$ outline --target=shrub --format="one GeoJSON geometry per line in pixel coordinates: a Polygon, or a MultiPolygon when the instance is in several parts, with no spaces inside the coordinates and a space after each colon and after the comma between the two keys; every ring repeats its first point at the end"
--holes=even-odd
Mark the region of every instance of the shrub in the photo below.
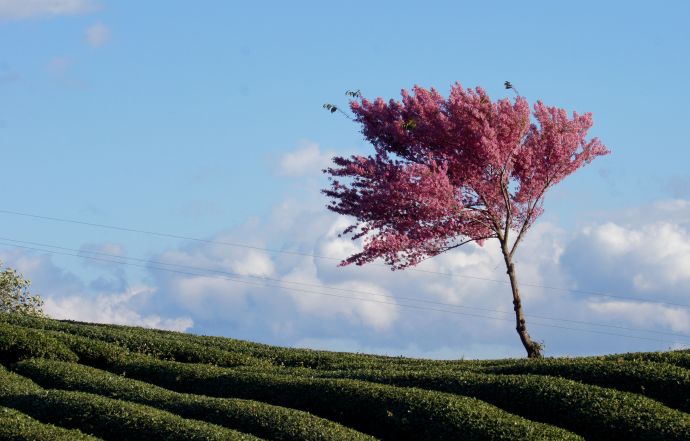
{"type": "Polygon", "coordinates": [[[56,441],[73,440],[96,441],[99,439],[85,434],[76,429],[70,430],[48,424],[44,424],[14,409],[0,406],[0,439],[4,440],[25,441],[56,441]]]}
{"type": "Polygon", "coordinates": [[[220,397],[236,397],[259,400],[273,404],[304,410],[372,435],[388,439],[415,440],[455,440],[460,438],[469,440],[564,439],[581,439],[576,435],[555,427],[526,420],[477,399],[412,388],[402,388],[359,381],[336,379],[303,378],[236,371],[207,365],[196,365],[158,360],[139,356],[109,367],[112,371],[178,391],[220,397]]]}
{"type": "Polygon", "coordinates": [[[156,407],[185,417],[203,420],[235,429],[269,439],[298,441],[319,440],[375,440],[373,438],[325,419],[300,411],[249,400],[216,398],[179,393],[146,383],[112,374],[108,372],[72,363],[33,359],[21,362],[14,366],[16,371],[47,388],[77,390],[126,400],[156,407]]]}
{"type": "Polygon", "coordinates": [[[646,361],[666,363],[675,365],[683,368],[690,369],[690,351],[678,350],[679,351],[657,352],[635,353],[618,354],[605,356],[602,359],[617,361],[646,361]]]}
{"type": "Polygon", "coordinates": [[[416,387],[476,397],[508,411],[530,419],[560,426],[593,440],[611,440],[611,431],[615,429],[618,436],[627,440],[690,440],[690,415],[667,407],[651,399],[638,395],[556,377],[529,375],[493,375],[468,372],[436,370],[427,369],[426,371],[349,371],[322,373],[327,377],[350,378],[406,387],[416,387]]]}
{"type": "Polygon", "coordinates": [[[256,437],[205,422],[185,419],[177,415],[147,406],[81,392],[56,390],[42,390],[28,380],[16,374],[0,368],[0,385],[7,383],[16,385],[0,389],[0,405],[17,409],[42,422],[54,424],[69,428],[77,428],[105,439],[120,440],[139,440],[162,439],[174,441],[199,440],[259,440],[256,437]]]}
{"type": "Polygon", "coordinates": [[[4,321],[38,329],[58,331],[118,345],[131,351],[149,355],[162,359],[193,363],[208,363],[228,367],[244,365],[264,365],[268,363],[248,355],[226,351],[215,348],[209,348],[180,337],[184,334],[172,335],[163,335],[150,329],[134,328],[112,325],[88,325],[74,322],[38,319],[31,317],[7,317],[4,321]]]}
{"type": "Polygon", "coordinates": [[[640,394],[653,398],[670,406],[686,412],[690,411],[690,371],[670,364],[636,360],[582,358],[584,359],[547,359],[533,360],[529,359],[517,360],[510,363],[483,368],[484,372],[496,374],[531,374],[557,376],[582,382],[640,394]]]}
{"type": "Polygon", "coordinates": [[[57,340],[37,330],[16,326],[6,323],[0,322],[0,363],[7,364],[15,362],[26,358],[39,357],[69,361],[77,361],[77,356],[73,353],[64,345],[57,340]]]}

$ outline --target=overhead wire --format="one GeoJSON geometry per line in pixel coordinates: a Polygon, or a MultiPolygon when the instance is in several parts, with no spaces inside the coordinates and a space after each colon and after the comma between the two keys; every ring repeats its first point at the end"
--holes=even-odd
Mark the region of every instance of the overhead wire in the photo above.
{"type": "MultiPolygon", "coordinates": [[[[513,315],[514,311],[504,311],[481,307],[463,305],[405,296],[396,296],[367,291],[344,288],[323,284],[316,284],[262,276],[242,274],[225,270],[165,262],[158,260],[129,257],[96,251],[70,248],[37,242],[0,237],[0,240],[13,243],[27,244],[73,252],[78,254],[68,254],[72,256],[86,257],[83,253],[88,253],[108,257],[114,259],[123,259],[142,262],[148,265],[156,265],[169,266],[191,270],[225,275],[232,277],[241,277],[255,279],[283,284],[289,284],[321,289],[327,289],[342,292],[360,294],[399,300],[430,304],[453,308],[476,310],[509,315],[513,315]]],[[[590,322],[557,317],[551,317],[533,314],[526,314],[526,318],[533,318],[616,329],[690,338],[689,334],[652,330],[607,324],[590,322]]],[[[112,263],[122,263],[119,260],[112,263]]]]}
{"type": "MultiPolygon", "coordinates": [[[[0,243],[0,245],[8,246],[60,255],[70,256],[131,266],[192,276],[212,277],[243,284],[265,288],[278,288],[297,292],[328,296],[354,301],[360,301],[397,306],[414,309],[432,311],[495,320],[512,322],[512,319],[484,315],[429,307],[377,300],[368,298],[354,297],[299,288],[288,287],[281,285],[272,285],[249,281],[217,274],[213,275],[205,274],[207,269],[195,268],[196,272],[178,270],[150,265],[154,262],[143,259],[138,259],[98,252],[91,252],[95,254],[104,255],[111,258],[90,256],[84,255],[84,251],[48,245],[43,246],[75,251],[71,253],[60,251],[49,250],[17,244],[16,242],[28,242],[0,238],[0,240],[12,241],[16,243],[0,243]],[[140,264],[129,262],[125,259],[144,261],[148,264],[140,264]]],[[[532,325],[621,337],[683,345],[688,344],[664,339],[608,332],[597,330],[570,327],[532,321],[532,325]]],[[[549,318],[544,316],[538,318],[555,321],[566,321],[593,326],[601,326],[614,327],[616,326],[549,318]]],[[[671,334],[657,331],[621,327],[619,328],[639,332],[648,332],[664,334],[671,334]]],[[[507,311],[490,310],[486,308],[471,308],[475,309],[482,309],[491,312],[505,314],[507,311]]],[[[682,334],[672,334],[679,337],[690,338],[690,336],[682,334]]],[[[395,299],[394,296],[381,295],[387,297],[395,299]]],[[[452,305],[459,308],[464,307],[459,305],[452,305]]],[[[156,262],[160,264],[171,265],[166,263],[156,262]]],[[[34,242],[33,244],[43,245],[34,242]]]]}
{"type": "MultiPolygon", "coordinates": [[[[51,216],[47,216],[4,209],[0,209],[0,213],[52,221],[82,225],[112,230],[185,240],[196,242],[256,250],[271,253],[293,255],[336,261],[343,261],[339,258],[295,251],[281,250],[231,242],[197,238],[181,235],[158,232],[132,228],[109,225],[51,216]]],[[[607,292],[560,287],[521,282],[522,286],[546,289],[600,297],[620,299],[630,301],[650,303],[687,308],[690,308],[690,304],[677,303],[647,298],[625,296],[607,292]]],[[[509,285],[509,281],[463,274],[452,273],[414,268],[409,268],[405,271],[417,272],[444,276],[487,281],[509,285]]],[[[369,265],[383,267],[387,265],[374,262],[369,265]]]]}

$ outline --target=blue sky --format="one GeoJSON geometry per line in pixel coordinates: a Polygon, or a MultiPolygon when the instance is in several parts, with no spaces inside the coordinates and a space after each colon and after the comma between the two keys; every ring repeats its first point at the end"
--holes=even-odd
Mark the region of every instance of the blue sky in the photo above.
{"type": "MultiPolygon", "coordinates": [[[[359,89],[368,97],[398,98],[400,90],[417,84],[447,92],[453,82],[486,88],[495,99],[511,95],[502,85],[509,79],[527,99],[595,115],[594,134],[613,151],[564,181],[547,196],[544,216],[522,250],[523,280],[537,284],[618,293],[624,296],[690,304],[690,252],[688,248],[690,209],[690,81],[688,1],[664,1],[662,7],[645,2],[494,2],[491,6],[478,2],[346,2],[173,2],[61,0],[0,0],[0,133],[4,190],[0,210],[6,210],[317,254],[348,250],[332,233],[339,220],[325,212],[320,171],[331,155],[370,152],[355,124],[320,108],[325,101],[345,105],[347,89],[359,89]]],[[[281,344],[442,357],[520,355],[521,348],[509,322],[481,333],[482,320],[371,304],[380,310],[312,295],[301,300],[286,291],[247,288],[236,292],[223,281],[185,276],[1,246],[0,260],[23,270],[56,316],[172,327],[281,344]]],[[[351,289],[357,286],[402,297],[417,284],[414,295],[437,301],[499,309],[510,307],[504,284],[422,279],[421,273],[376,273],[376,268],[335,269],[330,261],[303,262],[278,254],[240,255],[238,249],[217,250],[213,245],[49,221],[0,213],[3,237],[70,248],[99,250],[141,259],[174,259],[195,265],[351,289]],[[253,269],[240,270],[243,262],[255,262],[253,269]]],[[[682,323],[689,309],[649,303],[601,304],[599,299],[534,288],[533,312],[552,317],[577,316],[620,326],[690,334],[682,323]]],[[[552,355],[668,348],[670,343],[534,327],[533,337],[545,340],[552,355]]],[[[486,246],[439,258],[433,269],[504,278],[486,246]]],[[[690,338],[664,337],[688,343],[690,338]]]]}

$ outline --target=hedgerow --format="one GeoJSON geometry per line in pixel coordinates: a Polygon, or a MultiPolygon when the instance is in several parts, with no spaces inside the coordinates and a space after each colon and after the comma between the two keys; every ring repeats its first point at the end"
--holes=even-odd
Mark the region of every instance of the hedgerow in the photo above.
{"type": "Polygon", "coordinates": [[[12,323],[32,328],[57,331],[118,344],[133,351],[150,354],[159,358],[187,362],[210,363],[228,367],[239,365],[264,365],[273,364],[278,366],[299,367],[334,370],[396,366],[432,366],[461,365],[469,362],[425,360],[364,354],[357,354],[306,349],[286,348],[221,337],[202,336],[163,330],[138,328],[119,325],[108,325],[66,321],[60,321],[30,317],[11,317],[12,323]],[[239,363],[230,363],[214,360],[211,356],[218,356],[216,351],[245,356],[239,363]],[[179,354],[179,348],[172,348],[178,351],[177,355],[152,344],[159,344],[161,340],[173,345],[184,345],[189,349],[186,354],[179,354]],[[199,347],[204,347],[208,354],[202,352],[199,347]],[[132,334],[137,340],[129,341],[132,334]]]}
{"type": "Polygon", "coordinates": [[[640,394],[653,398],[670,406],[686,412],[690,411],[690,370],[667,364],[639,360],[603,359],[584,358],[582,359],[545,359],[537,360],[525,359],[483,368],[482,372],[497,374],[531,374],[557,376],[583,382],[640,394]]]}
{"type": "Polygon", "coordinates": [[[87,441],[96,441],[100,439],[83,433],[77,429],[66,429],[49,424],[42,423],[14,409],[0,406],[0,440],[27,441],[60,441],[71,440],[78,441],[82,440],[87,441]]]}
{"type": "Polygon", "coordinates": [[[159,360],[148,357],[138,356],[110,365],[109,370],[177,391],[209,396],[253,399],[277,405],[304,410],[372,435],[386,439],[417,440],[455,440],[460,438],[469,440],[566,439],[582,439],[577,436],[556,427],[526,420],[477,399],[415,388],[401,388],[380,384],[343,379],[300,378],[232,370],[208,365],[188,364],[159,360]]]}
{"type": "Polygon", "coordinates": [[[640,395],[582,383],[562,378],[536,375],[497,375],[427,369],[423,372],[398,370],[383,371],[379,370],[347,371],[324,373],[319,375],[331,378],[348,378],[406,387],[415,387],[475,397],[526,418],[560,426],[593,440],[610,440],[613,429],[619,437],[629,440],[690,440],[690,415],[668,407],[656,401],[640,395]]]}
{"type": "Polygon", "coordinates": [[[12,324],[0,322],[0,363],[7,364],[27,358],[38,357],[57,359],[68,361],[77,361],[77,356],[68,349],[64,344],[40,331],[13,325],[12,324]]]}
{"type": "Polygon", "coordinates": [[[44,331],[47,335],[59,341],[63,344],[78,357],[78,361],[85,364],[96,367],[102,367],[110,365],[131,355],[130,351],[118,345],[77,335],[54,331],[44,331]]]}
{"type": "Polygon", "coordinates": [[[44,390],[27,379],[0,367],[0,405],[16,409],[42,422],[54,424],[68,428],[77,428],[85,432],[110,440],[139,440],[162,439],[174,441],[199,440],[242,440],[251,441],[259,438],[210,423],[183,418],[177,415],[151,407],[81,392],[57,390],[44,390]],[[4,387],[4,383],[11,383],[10,387],[4,387]]]}
{"type": "Polygon", "coordinates": [[[690,369],[690,351],[678,350],[679,351],[656,352],[648,352],[632,353],[608,355],[600,358],[615,361],[648,361],[672,364],[683,368],[690,369]]]}
{"type": "Polygon", "coordinates": [[[314,416],[305,412],[249,400],[216,398],[197,395],[177,393],[151,384],[127,378],[97,369],[72,363],[33,359],[15,364],[14,369],[20,374],[31,379],[44,387],[81,391],[117,398],[148,405],[174,413],[184,417],[203,420],[269,439],[298,441],[321,440],[374,440],[374,438],[328,420],[314,416]]]}
{"type": "Polygon", "coordinates": [[[228,367],[243,365],[261,365],[267,363],[248,355],[211,348],[178,337],[162,335],[152,330],[132,328],[113,325],[85,325],[77,323],[29,317],[22,317],[16,315],[4,319],[11,323],[36,329],[50,330],[82,336],[88,338],[116,344],[133,352],[151,355],[157,358],[184,362],[199,363],[208,363],[228,367]]]}

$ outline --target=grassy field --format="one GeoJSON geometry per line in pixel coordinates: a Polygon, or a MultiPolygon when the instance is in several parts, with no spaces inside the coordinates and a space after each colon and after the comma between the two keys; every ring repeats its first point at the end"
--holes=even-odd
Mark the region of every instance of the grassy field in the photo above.
{"type": "Polygon", "coordinates": [[[0,313],[0,439],[15,440],[155,440],[375,440],[690,440],[690,351],[621,354],[599,357],[473,361],[438,361],[284,348],[237,340],[139,328],[50,320],[0,313]]]}

